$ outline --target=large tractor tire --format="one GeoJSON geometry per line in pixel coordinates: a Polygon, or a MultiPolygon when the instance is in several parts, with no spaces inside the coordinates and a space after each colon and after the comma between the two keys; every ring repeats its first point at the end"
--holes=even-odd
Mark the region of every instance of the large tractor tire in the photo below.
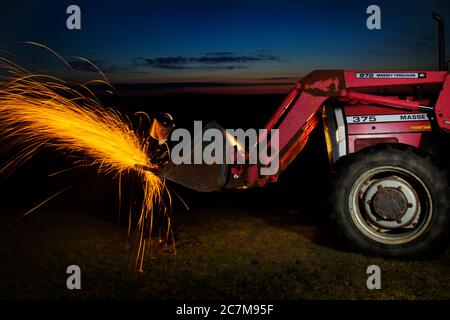
{"type": "Polygon", "coordinates": [[[421,151],[402,145],[380,145],[366,149],[342,159],[335,181],[332,202],[334,209],[333,217],[345,237],[360,250],[364,253],[379,256],[412,259],[429,257],[439,251],[446,239],[446,232],[449,219],[449,188],[445,171],[437,167],[429,156],[421,151]]]}

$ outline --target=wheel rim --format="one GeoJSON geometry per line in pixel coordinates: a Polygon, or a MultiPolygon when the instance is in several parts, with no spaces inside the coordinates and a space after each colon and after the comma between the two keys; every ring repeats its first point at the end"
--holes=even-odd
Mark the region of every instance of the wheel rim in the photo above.
{"type": "Polygon", "coordinates": [[[368,170],[361,175],[352,186],[349,196],[349,207],[350,215],[357,228],[368,238],[383,244],[402,244],[410,242],[420,236],[427,230],[433,215],[432,197],[426,185],[418,176],[403,168],[392,166],[382,166],[368,170]]]}

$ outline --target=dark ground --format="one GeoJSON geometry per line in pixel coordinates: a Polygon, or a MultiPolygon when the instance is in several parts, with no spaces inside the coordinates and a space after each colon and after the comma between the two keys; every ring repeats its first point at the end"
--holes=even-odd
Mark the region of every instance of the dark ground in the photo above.
{"type": "MultiPolygon", "coordinates": [[[[190,211],[185,210],[179,201],[174,204],[173,220],[177,252],[174,256],[168,248],[155,244],[151,257],[147,255],[143,273],[134,272],[136,246],[126,250],[127,221],[126,216],[128,197],[124,197],[121,217],[118,223],[119,206],[117,194],[117,182],[112,177],[97,175],[94,169],[74,170],[49,178],[48,174],[68,167],[68,162],[63,158],[44,151],[9,177],[4,177],[0,184],[1,199],[0,230],[0,299],[44,299],[67,298],[96,299],[298,299],[450,299],[450,249],[431,260],[410,262],[367,257],[352,251],[346,242],[339,237],[335,228],[329,221],[327,161],[321,132],[317,131],[306,150],[281,177],[279,183],[260,189],[237,192],[199,194],[177,186],[171,186],[190,205],[190,211]],[[69,291],[66,287],[66,267],[73,264],[79,265],[82,272],[82,290],[69,291]],[[366,286],[366,268],[373,264],[380,266],[382,274],[382,290],[369,291],[366,286]],[[32,214],[11,225],[12,221],[42,200],[67,186],[73,187],[32,214]]],[[[127,110],[151,109],[172,110],[179,123],[190,125],[189,120],[216,119],[227,128],[261,126],[282,98],[278,96],[218,97],[182,96],[133,101],[127,100],[127,110]],[[244,105],[252,111],[244,114],[244,105]]],[[[130,188],[138,188],[131,178],[124,182],[130,188]]]]}

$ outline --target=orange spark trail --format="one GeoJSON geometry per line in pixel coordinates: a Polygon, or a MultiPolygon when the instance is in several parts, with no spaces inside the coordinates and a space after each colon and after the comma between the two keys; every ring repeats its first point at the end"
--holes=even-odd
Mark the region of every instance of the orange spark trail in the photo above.
{"type": "MultiPolygon", "coordinates": [[[[72,155],[82,155],[79,160],[86,165],[96,165],[100,172],[112,173],[119,177],[123,174],[132,171],[138,171],[144,190],[144,198],[137,229],[141,240],[140,247],[149,247],[143,239],[144,232],[150,236],[154,225],[154,215],[157,210],[162,210],[168,225],[167,235],[171,235],[170,218],[163,201],[164,192],[168,192],[163,180],[149,171],[145,171],[141,168],[155,169],[148,145],[147,140],[132,130],[131,124],[116,111],[103,108],[98,100],[85,85],[81,88],[89,94],[84,96],[79,90],[73,89],[61,79],[43,74],[32,74],[9,61],[0,57],[0,69],[5,75],[0,78],[0,138],[6,147],[22,146],[22,153],[18,154],[11,162],[0,168],[0,172],[13,169],[34,155],[37,150],[45,146],[49,146],[72,155]]],[[[145,250],[141,248],[136,263],[140,262],[139,268],[141,271],[145,250]]]]}

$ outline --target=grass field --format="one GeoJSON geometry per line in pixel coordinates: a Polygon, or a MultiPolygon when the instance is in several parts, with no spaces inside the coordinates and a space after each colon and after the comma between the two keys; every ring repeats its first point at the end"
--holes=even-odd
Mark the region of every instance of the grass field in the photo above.
{"type": "Polygon", "coordinates": [[[45,209],[10,226],[6,226],[19,213],[19,209],[3,210],[1,217],[0,256],[0,299],[7,299],[253,299],[450,299],[450,249],[434,260],[406,262],[367,257],[357,253],[348,252],[346,244],[341,241],[325,216],[294,210],[283,209],[275,213],[270,205],[254,208],[249,200],[268,196],[267,192],[254,194],[250,197],[230,194],[209,196],[208,207],[197,204],[189,211],[177,211],[174,216],[177,251],[176,257],[163,247],[156,245],[151,257],[146,259],[143,273],[134,272],[135,251],[126,249],[126,226],[116,224],[114,213],[107,219],[80,212],[45,209]],[[66,267],[72,264],[79,265],[82,272],[82,289],[70,291],[66,287],[66,267]],[[373,264],[380,266],[382,274],[382,289],[370,291],[366,286],[366,268],[373,264]]]}

